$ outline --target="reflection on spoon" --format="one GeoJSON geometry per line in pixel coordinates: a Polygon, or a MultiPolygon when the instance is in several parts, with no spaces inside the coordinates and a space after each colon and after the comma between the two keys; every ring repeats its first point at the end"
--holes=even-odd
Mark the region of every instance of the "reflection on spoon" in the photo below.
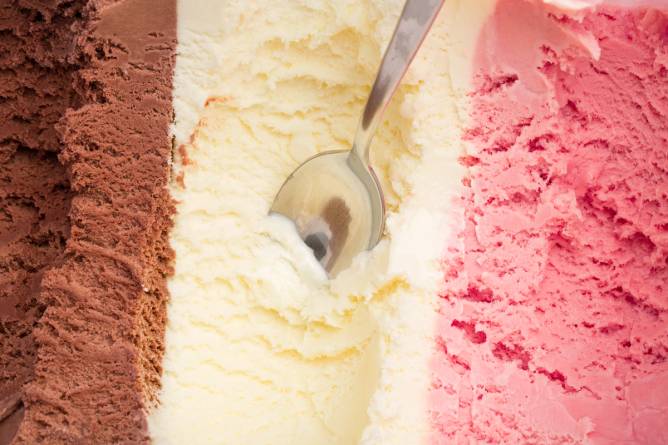
{"type": "Polygon", "coordinates": [[[385,217],[385,209],[382,190],[369,162],[369,145],[384,111],[445,0],[407,0],[383,59],[356,132],[352,149],[348,151],[330,151],[314,156],[302,164],[288,177],[276,196],[270,212],[285,215],[294,222],[302,239],[312,250],[315,257],[331,277],[348,267],[359,253],[372,248],[380,241],[383,232],[385,217]]]}

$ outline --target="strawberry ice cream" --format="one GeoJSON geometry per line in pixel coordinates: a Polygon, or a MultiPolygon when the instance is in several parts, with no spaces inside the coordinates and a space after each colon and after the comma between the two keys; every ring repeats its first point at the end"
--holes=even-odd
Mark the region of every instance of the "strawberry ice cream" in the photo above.
{"type": "Polygon", "coordinates": [[[618,8],[611,5],[567,13],[536,2],[502,0],[481,33],[477,52],[469,151],[462,161],[469,166],[468,192],[462,201],[466,217],[465,228],[445,259],[445,282],[438,332],[439,350],[433,361],[434,382],[431,399],[435,443],[527,443],[668,444],[668,16],[656,8],[618,8]]]}

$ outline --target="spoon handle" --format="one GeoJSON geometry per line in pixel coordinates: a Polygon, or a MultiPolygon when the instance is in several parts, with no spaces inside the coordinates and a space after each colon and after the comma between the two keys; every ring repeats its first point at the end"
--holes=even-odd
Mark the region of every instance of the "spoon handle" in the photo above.
{"type": "Polygon", "coordinates": [[[377,127],[381,121],[383,113],[434,21],[445,0],[407,0],[382,61],[376,78],[358,126],[351,155],[356,155],[367,167],[369,164],[369,146],[377,127]]]}

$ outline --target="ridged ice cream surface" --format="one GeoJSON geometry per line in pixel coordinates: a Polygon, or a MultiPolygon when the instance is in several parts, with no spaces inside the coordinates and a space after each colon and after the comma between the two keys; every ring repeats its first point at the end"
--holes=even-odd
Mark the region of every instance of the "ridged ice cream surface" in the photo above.
{"type": "Polygon", "coordinates": [[[359,256],[351,267],[330,282],[287,221],[267,216],[273,197],[291,171],[309,157],[324,150],[349,149],[363,105],[402,5],[400,1],[362,1],[219,3],[183,1],[179,5],[179,46],[175,76],[175,135],[178,151],[172,194],[178,203],[172,242],[176,254],[175,273],[170,283],[171,294],[161,403],[149,419],[154,443],[408,444],[427,441],[430,428],[428,416],[429,360],[433,351],[442,246],[456,233],[457,218],[450,217],[448,196],[457,197],[464,169],[460,164],[463,106],[476,30],[489,12],[489,2],[481,2],[475,11],[450,1],[386,114],[386,120],[374,139],[372,159],[386,196],[389,213],[386,236],[375,249],[359,256]]]}
{"type": "Polygon", "coordinates": [[[175,155],[170,192],[177,207],[171,239],[176,265],[171,279],[163,379],[158,405],[149,414],[150,437],[155,444],[382,444],[519,443],[666,444],[668,407],[668,189],[668,125],[668,0],[448,0],[388,109],[372,145],[372,165],[382,184],[388,211],[386,231],[378,246],[356,258],[352,266],[330,281],[286,219],[267,216],[274,197],[289,174],[306,159],[322,151],[350,149],[357,122],[403,2],[399,0],[364,0],[222,2],[178,1],[178,44],[173,92],[175,155]]]}
{"type": "Polygon", "coordinates": [[[0,445],[67,444],[210,445],[668,445],[668,0],[448,0],[393,99],[371,146],[371,163],[386,197],[387,219],[381,242],[330,280],[288,220],[268,213],[275,196],[294,168],[319,152],[349,149],[383,53],[405,0],[4,0],[0,10],[0,445]]]}
{"type": "Polygon", "coordinates": [[[668,133],[668,2],[601,2],[598,8],[571,13],[553,9],[555,2],[500,0],[481,32],[477,52],[467,157],[469,187],[462,200],[467,222],[459,243],[447,250],[438,335],[441,352],[435,356],[433,395],[434,443],[643,444],[660,445],[668,443],[668,133]]]}

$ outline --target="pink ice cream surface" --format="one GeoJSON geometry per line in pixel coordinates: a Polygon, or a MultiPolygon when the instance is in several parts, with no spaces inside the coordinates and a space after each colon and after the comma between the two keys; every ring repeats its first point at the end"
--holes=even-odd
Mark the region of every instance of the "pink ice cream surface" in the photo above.
{"type": "Polygon", "coordinates": [[[434,429],[433,443],[508,444],[592,443],[597,444],[668,444],[668,13],[657,9],[604,7],[584,13],[576,20],[536,1],[502,0],[480,36],[473,101],[473,126],[468,134],[473,149],[461,161],[471,167],[465,199],[466,228],[444,257],[445,276],[433,369],[431,412],[434,429]]]}

